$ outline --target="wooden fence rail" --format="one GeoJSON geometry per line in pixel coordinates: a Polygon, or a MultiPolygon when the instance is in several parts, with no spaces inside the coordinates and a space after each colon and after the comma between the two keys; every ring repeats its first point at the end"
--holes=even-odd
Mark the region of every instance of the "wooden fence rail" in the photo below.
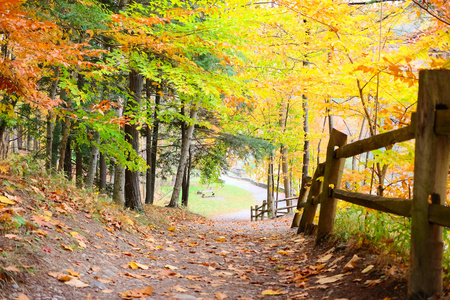
{"type": "Polygon", "coordinates": [[[443,260],[443,226],[450,227],[450,207],[445,205],[447,182],[450,158],[450,70],[422,70],[419,75],[419,89],[417,111],[411,118],[411,125],[346,145],[347,136],[333,128],[330,136],[325,163],[318,165],[311,183],[306,202],[299,201],[297,208],[304,207],[303,215],[296,213],[291,227],[298,227],[298,232],[315,232],[307,229],[316,226],[317,232],[316,242],[320,243],[332,232],[336,213],[336,203],[338,199],[377,210],[412,218],[410,264],[411,268],[408,291],[408,299],[425,299],[442,292],[443,260]],[[340,189],[344,160],[353,156],[408,140],[415,138],[414,184],[413,199],[390,198],[351,192],[340,189]],[[321,206],[318,225],[312,224],[319,202],[321,206]],[[323,175],[323,181],[318,180],[323,175]]]}

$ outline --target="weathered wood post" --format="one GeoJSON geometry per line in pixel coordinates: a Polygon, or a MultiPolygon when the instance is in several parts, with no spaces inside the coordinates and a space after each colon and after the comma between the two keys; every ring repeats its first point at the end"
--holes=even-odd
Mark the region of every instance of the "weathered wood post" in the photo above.
{"type": "Polygon", "coordinates": [[[306,203],[298,228],[297,234],[305,232],[306,228],[309,224],[312,224],[317,210],[318,203],[315,203],[315,198],[319,195],[322,185],[322,181],[318,180],[318,178],[324,175],[325,163],[322,163],[318,165],[313,177],[311,186],[306,203]]]}
{"type": "Polygon", "coordinates": [[[450,70],[422,70],[419,74],[419,89],[417,109],[414,182],[412,212],[411,241],[411,271],[408,292],[408,299],[424,299],[442,292],[443,258],[443,230],[441,226],[432,224],[428,221],[429,203],[438,204],[444,204],[446,197],[446,188],[449,166],[450,144],[448,135],[436,135],[434,130],[436,110],[450,110],[450,70]]]}
{"type": "Polygon", "coordinates": [[[321,195],[320,202],[321,206],[319,218],[318,231],[316,243],[319,243],[330,234],[333,229],[336,213],[336,208],[337,200],[329,195],[329,186],[332,185],[336,188],[340,187],[341,180],[345,161],[345,158],[335,158],[335,146],[342,147],[347,143],[347,135],[335,129],[333,129],[330,135],[330,139],[327,148],[326,164],[325,165],[323,185],[323,191],[321,195]]]}
{"type": "Polygon", "coordinates": [[[252,206],[250,207],[251,213],[251,221],[254,221],[254,207],[252,206]]]}
{"type": "Polygon", "coordinates": [[[306,202],[306,198],[308,194],[307,192],[308,190],[308,185],[311,181],[311,177],[307,176],[302,178],[302,180],[299,197],[298,198],[296,210],[297,208],[297,210],[294,215],[293,221],[290,228],[294,228],[299,226],[301,215],[299,211],[303,202],[306,202]]]}

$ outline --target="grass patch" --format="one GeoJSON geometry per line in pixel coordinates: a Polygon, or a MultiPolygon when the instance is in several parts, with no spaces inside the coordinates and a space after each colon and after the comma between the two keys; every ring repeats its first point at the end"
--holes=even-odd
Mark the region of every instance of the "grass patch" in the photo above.
{"type": "MultiPolygon", "coordinates": [[[[251,206],[259,203],[254,198],[251,192],[235,186],[226,184],[222,186],[210,187],[199,184],[198,180],[191,180],[191,185],[189,191],[189,197],[188,210],[192,212],[209,218],[218,215],[232,213],[241,211],[245,209],[250,209],[251,206]],[[203,190],[214,190],[215,197],[210,197],[202,198],[202,195],[196,193],[203,190]]],[[[158,201],[154,204],[162,206],[168,204],[169,200],[167,197],[158,201]]],[[[167,186],[162,188],[163,194],[167,193],[173,188],[168,186],[167,186]]]]}

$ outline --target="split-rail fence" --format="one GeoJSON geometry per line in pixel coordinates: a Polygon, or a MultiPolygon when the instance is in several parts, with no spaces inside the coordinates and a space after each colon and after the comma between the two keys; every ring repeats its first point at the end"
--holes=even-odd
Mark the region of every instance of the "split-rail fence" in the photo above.
{"type": "Polygon", "coordinates": [[[419,88],[417,110],[411,117],[411,125],[348,144],[347,135],[334,129],[331,132],[326,155],[326,162],[318,165],[314,173],[306,200],[300,196],[291,227],[298,227],[298,233],[317,232],[316,240],[319,244],[332,232],[336,214],[337,200],[342,200],[358,205],[381,211],[411,218],[411,234],[410,273],[408,287],[408,299],[426,299],[443,291],[443,227],[450,227],[450,207],[446,205],[446,196],[450,157],[450,70],[421,70],[419,74],[419,88]],[[392,198],[346,191],[340,188],[345,159],[357,155],[415,138],[414,185],[412,199],[392,198]],[[312,224],[319,203],[320,209],[318,225],[312,224]],[[303,213],[298,212],[303,207],[303,213]]]}

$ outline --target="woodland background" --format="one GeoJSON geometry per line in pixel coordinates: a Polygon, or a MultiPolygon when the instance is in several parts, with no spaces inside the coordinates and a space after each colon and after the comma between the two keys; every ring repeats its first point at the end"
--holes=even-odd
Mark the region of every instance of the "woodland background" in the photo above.
{"type": "MultiPolygon", "coordinates": [[[[288,197],[297,194],[302,181],[324,157],[326,138],[332,127],[349,134],[350,142],[406,125],[417,101],[418,69],[449,68],[450,46],[450,5],[446,0],[412,1],[249,1],[113,1],[75,0],[36,1],[0,0],[0,157],[5,158],[21,149],[31,151],[36,158],[44,158],[47,171],[63,172],[79,186],[109,194],[115,202],[136,210],[142,210],[142,203],[154,204],[156,181],[174,177],[170,206],[188,205],[188,193],[191,174],[198,175],[204,183],[220,183],[219,175],[231,165],[240,165],[256,179],[267,183],[269,201],[281,184],[288,197]]],[[[373,151],[346,163],[345,188],[382,195],[411,198],[413,182],[413,143],[406,142],[389,149],[373,151]]]]}

